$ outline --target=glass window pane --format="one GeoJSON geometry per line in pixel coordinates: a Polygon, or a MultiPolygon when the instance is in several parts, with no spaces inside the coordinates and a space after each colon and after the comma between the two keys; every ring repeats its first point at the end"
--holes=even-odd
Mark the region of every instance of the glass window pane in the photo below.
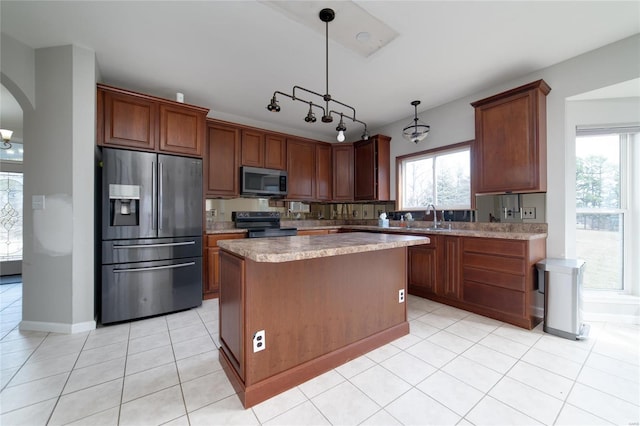
{"type": "Polygon", "coordinates": [[[8,149],[0,149],[0,161],[23,162],[23,143],[11,142],[12,147],[8,149]]]}
{"type": "Polygon", "coordinates": [[[435,202],[433,191],[433,158],[423,158],[421,159],[406,162],[403,175],[404,179],[404,198],[404,208],[414,208],[423,207],[435,202]]]}
{"type": "Polygon", "coordinates": [[[617,133],[608,135],[586,136],[578,137],[576,143],[576,208],[620,208],[620,137],[617,133]]]}
{"type": "Polygon", "coordinates": [[[445,209],[464,208],[469,208],[470,192],[470,155],[468,150],[442,155],[436,157],[436,176],[437,182],[436,189],[437,193],[436,197],[438,206],[445,209]]]}
{"type": "Polygon", "coordinates": [[[589,289],[614,290],[623,290],[623,214],[589,213],[577,213],[576,250],[578,258],[585,260],[586,264],[583,280],[583,287],[589,289]]]}
{"type": "Polygon", "coordinates": [[[22,259],[22,237],[23,215],[23,173],[0,172],[0,261],[13,261],[22,259]]]}

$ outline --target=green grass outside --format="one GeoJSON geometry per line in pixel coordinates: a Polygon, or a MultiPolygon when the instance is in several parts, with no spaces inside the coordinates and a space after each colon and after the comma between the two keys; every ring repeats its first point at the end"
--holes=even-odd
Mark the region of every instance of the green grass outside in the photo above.
{"type": "Polygon", "coordinates": [[[622,270],[622,235],[618,232],[598,230],[592,230],[576,229],[576,247],[577,257],[585,261],[586,263],[583,281],[583,288],[590,289],[615,290],[622,290],[623,277],[622,270]]]}

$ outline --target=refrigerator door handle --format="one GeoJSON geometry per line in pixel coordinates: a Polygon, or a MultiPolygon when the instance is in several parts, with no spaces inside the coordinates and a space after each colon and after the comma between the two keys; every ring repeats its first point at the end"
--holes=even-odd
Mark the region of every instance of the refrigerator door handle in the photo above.
{"type": "Polygon", "coordinates": [[[194,245],[196,241],[188,241],[186,242],[167,243],[149,244],[123,245],[114,245],[113,248],[116,249],[124,249],[147,248],[170,247],[179,246],[194,245]]]}
{"type": "Polygon", "coordinates": [[[163,266],[143,268],[118,269],[114,269],[113,272],[115,273],[138,272],[154,271],[159,270],[172,269],[191,266],[195,265],[195,262],[187,262],[187,263],[167,265],[163,266]]]}
{"type": "Polygon", "coordinates": [[[152,200],[151,207],[152,211],[151,224],[151,229],[154,230],[156,229],[157,215],[156,199],[157,195],[157,190],[156,167],[156,162],[152,162],[152,200]]]}
{"type": "Polygon", "coordinates": [[[163,214],[162,216],[163,208],[163,163],[160,161],[158,161],[159,172],[158,183],[159,187],[158,194],[158,229],[160,232],[163,228],[163,214]]]}

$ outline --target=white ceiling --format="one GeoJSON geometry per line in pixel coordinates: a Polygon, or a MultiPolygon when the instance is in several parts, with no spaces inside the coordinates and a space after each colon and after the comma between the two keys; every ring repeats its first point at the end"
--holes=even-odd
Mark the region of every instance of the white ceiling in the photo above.
{"type": "MultiPolygon", "coordinates": [[[[325,88],[325,44],[324,25],[316,16],[320,9],[331,6],[336,12],[335,21],[329,24],[329,37],[335,25],[338,42],[329,41],[329,92],[335,99],[355,107],[358,119],[367,122],[370,130],[413,116],[412,100],[421,99],[420,112],[519,77],[640,32],[640,2],[636,1],[355,1],[298,2],[284,12],[279,8],[259,1],[68,1],[0,1],[1,31],[34,48],[74,44],[93,50],[104,83],[173,99],[177,91],[185,94],[185,102],[211,108],[209,116],[226,119],[241,118],[250,124],[263,123],[266,128],[287,129],[294,133],[334,141],[336,124],[307,124],[303,120],[308,108],[304,104],[281,97],[281,113],[271,113],[265,108],[275,89],[289,94],[296,84],[323,94],[325,88]],[[368,57],[347,47],[359,32],[374,31],[376,21],[396,32],[397,36],[368,57]],[[290,9],[301,10],[308,18],[294,17],[290,9]],[[365,15],[353,14],[354,7],[365,15]]],[[[363,128],[347,121],[347,140],[357,140],[363,128]]]]}

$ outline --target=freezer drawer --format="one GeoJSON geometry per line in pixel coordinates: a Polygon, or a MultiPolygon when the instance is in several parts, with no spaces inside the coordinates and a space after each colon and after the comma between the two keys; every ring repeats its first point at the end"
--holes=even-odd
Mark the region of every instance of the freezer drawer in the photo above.
{"type": "Polygon", "coordinates": [[[101,313],[101,322],[104,324],[135,319],[187,309],[201,305],[202,297],[202,257],[194,257],[174,260],[107,265],[102,266],[101,313]]]}
{"type": "Polygon", "coordinates": [[[102,264],[127,263],[161,260],[177,259],[191,257],[202,257],[202,236],[196,237],[189,237],[146,239],[103,241],[102,246],[102,264]]]}

